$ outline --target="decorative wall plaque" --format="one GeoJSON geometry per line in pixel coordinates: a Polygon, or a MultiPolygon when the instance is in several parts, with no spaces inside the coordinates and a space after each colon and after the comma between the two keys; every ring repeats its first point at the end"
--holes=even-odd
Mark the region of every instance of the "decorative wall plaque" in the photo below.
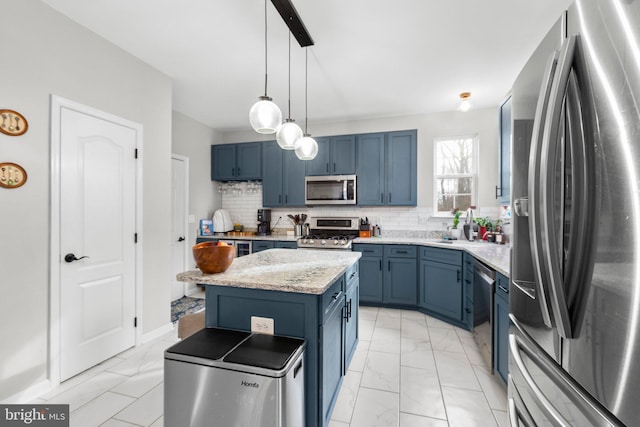
{"type": "Polygon", "coordinates": [[[17,164],[5,162],[6,163],[0,163],[0,187],[10,189],[17,188],[23,185],[27,180],[27,174],[23,167],[17,164]]]}
{"type": "Polygon", "coordinates": [[[23,134],[27,131],[28,127],[28,123],[25,117],[19,113],[13,110],[5,109],[0,109],[0,132],[10,136],[18,136],[23,134]]]}

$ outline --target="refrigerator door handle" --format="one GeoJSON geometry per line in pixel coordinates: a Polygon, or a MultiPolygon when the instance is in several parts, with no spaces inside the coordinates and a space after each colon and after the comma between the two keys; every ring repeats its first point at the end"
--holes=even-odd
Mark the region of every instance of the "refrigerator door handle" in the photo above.
{"type": "Polygon", "coordinates": [[[517,333],[509,333],[509,353],[515,363],[511,367],[518,371],[527,384],[528,389],[532,392],[531,396],[536,400],[540,409],[558,426],[571,426],[546,397],[537,385],[522,358],[523,352],[544,374],[545,378],[549,378],[559,390],[570,399],[571,403],[595,426],[621,426],[620,422],[607,413],[605,409],[561,368],[544,354],[544,351],[536,346],[526,334],[517,329],[517,333]]]}
{"type": "Polygon", "coordinates": [[[521,375],[525,380],[529,389],[532,393],[532,397],[536,400],[541,410],[558,426],[569,427],[570,423],[561,415],[540,389],[526,367],[520,353],[522,349],[532,359],[536,359],[531,349],[527,347],[524,341],[519,337],[514,334],[509,334],[509,342],[510,352],[515,363],[515,366],[521,375]]]}
{"type": "MultiPolygon", "coordinates": [[[[529,181],[529,192],[528,209],[531,252],[535,276],[534,280],[536,292],[526,294],[538,298],[543,322],[548,328],[552,327],[550,309],[547,301],[548,297],[544,285],[546,281],[546,274],[541,263],[541,246],[539,225],[540,217],[539,200],[540,164],[544,121],[546,117],[547,107],[557,64],[558,52],[554,51],[547,65],[536,108],[530,153],[528,183],[529,181]]],[[[515,278],[513,282],[522,282],[515,278]]]]}
{"type": "MultiPolygon", "coordinates": [[[[560,51],[556,76],[552,85],[544,128],[541,151],[542,155],[540,167],[541,203],[543,211],[541,217],[542,256],[548,272],[548,285],[550,299],[555,325],[561,337],[566,338],[573,338],[570,317],[564,290],[562,272],[562,255],[553,239],[563,238],[552,229],[556,213],[553,201],[553,190],[558,184],[555,178],[554,169],[559,159],[555,144],[558,140],[563,114],[563,105],[574,60],[576,44],[576,36],[571,36],[565,42],[560,51]]],[[[561,223],[565,222],[562,217],[561,223]]]]}
{"type": "Polygon", "coordinates": [[[528,411],[513,381],[511,374],[508,374],[508,386],[510,395],[508,399],[508,414],[511,427],[519,427],[520,425],[524,425],[524,427],[536,427],[536,424],[531,415],[528,411]]]}

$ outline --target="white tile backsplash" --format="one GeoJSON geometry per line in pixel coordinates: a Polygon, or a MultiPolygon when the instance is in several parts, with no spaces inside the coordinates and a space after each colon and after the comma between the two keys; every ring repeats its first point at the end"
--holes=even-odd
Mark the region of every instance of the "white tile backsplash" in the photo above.
{"type": "MultiPolygon", "coordinates": [[[[352,217],[363,218],[368,217],[371,224],[380,226],[383,235],[394,237],[415,236],[416,231],[425,235],[419,237],[439,237],[452,223],[452,217],[445,217],[433,216],[433,209],[429,207],[364,207],[330,206],[326,207],[272,208],[272,221],[271,226],[275,228],[275,233],[286,234],[286,230],[293,230],[293,225],[286,215],[291,214],[306,214],[310,217],[326,216],[331,217],[352,217]]],[[[222,208],[227,209],[230,213],[232,221],[244,225],[245,229],[251,230],[257,228],[257,210],[262,208],[262,183],[235,183],[232,188],[228,188],[228,184],[218,183],[218,189],[222,195],[222,208]],[[226,191],[220,191],[226,187],[226,191]]],[[[482,207],[477,209],[477,215],[484,217],[498,218],[501,212],[501,207],[482,207]]]]}

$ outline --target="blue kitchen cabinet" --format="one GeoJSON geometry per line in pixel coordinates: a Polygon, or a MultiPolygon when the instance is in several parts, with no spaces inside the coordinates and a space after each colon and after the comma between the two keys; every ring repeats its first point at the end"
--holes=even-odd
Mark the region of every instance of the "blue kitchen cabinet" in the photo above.
{"type": "Polygon", "coordinates": [[[474,326],[474,260],[473,256],[465,252],[463,255],[463,295],[464,293],[463,322],[468,330],[472,330],[474,326]]]}
{"type": "Polygon", "coordinates": [[[356,140],[357,174],[357,204],[363,206],[417,206],[417,130],[382,133],[357,135],[356,140]]]}
{"type": "Polygon", "coordinates": [[[274,248],[276,248],[297,249],[297,242],[295,241],[278,241],[274,242],[274,248]]]}
{"type": "Polygon", "coordinates": [[[493,336],[494,336],[492,353],[494,369],[506,384],[508,372],[508,346],[509,320],[509,302],[508,298],[509,288],[509,278],[497,272],[497,278],[494,299],[494,303],[493,336]]]}
{"type": "Polygon", "coordinates": [[[318,144],[318,153],[315,159],[308,161],[306,165],[306,175],[310,176],[319,175],[341,175],[354,174],[356,171],[356,160],[355,135],[341,135],[343,136],[320,137],[315,139],[318,144]]]}
{"type": "Polygon", "coordinates": [[[263,179],[262,183],[263,199],[263,207],[270,207],[293,206],[304,206],[304,188],[305,162],[297,158],[294,151],[290,150],[282,150],[279,146],[276,141],[268,141],[263,143],[262,157],[263,179]]]}
{"type": "Polygon", "coordinates": [[[382,303],[383,299],[383,245],[375,244],[353,244],[353,250],[361,252],[362,256],[359,261],[360,267],[360,301],[364,303],[382,303]]]}
{"type": "Polygon", "coordinates": [[[211,146],[211,179],[215,181],[229,181],[258,180],[262,180],[262,155],[261,157],[262,145],[261,141],[252,143],[226,144],[211,146]]]}
{"type": "Polygon", "coordinates": [[[274,319],[274,334],[279,335],[304,338],[307,345],[305,353],[305,425],[311,427],[320,426],[327,427],[351,356],[347,356],[346,350],[357,346],[357,332],[350,329],[352,323],[357,330],[358,318],[358,305],[356,301],[358,285],[358,263],[352,266],[321,295],[210,285],[206,285],[206,326],[251,331],[251,316],[265,317],[274,319]],[[347,316],[349,306],[351,310],[351,317],[347,316]]]}
{"type": "Polygon", "coordinates": [[[417,206],[417,131],[413,130],[411,131],[391,132],[387,134],[386,155],[386,187],[387,191],[386,200],[386,205],[391,206],[417,206]]]}
{"type": "Polygon", "coordinates": [[[461,326],[466,326],[463,321],[464,291],[462,279],[462,251],[427,247],[420,247],[420,307],[426,309],[428,313],[434,316],[461,326]]]}
{"type": "Polygon", "coordinates": [[[252,244],[252,252],[259,252],[270,249],[274,248],[274,241],[254,240],[252,244]]]}
{"type": "Polygon", "coordinates": [[[500,107],[499,112],[499,183],[496,189],[496,197],[502,205],[507,205],[510,203],[510,176],[511,174],[510,163],[512,140],[512,131],[511,98],[510,95],[500,107]]]}
{"type": "Polygon", "coordinates": [[[383,272],[384,279],[383,296],[383,302],[386,303],[407,306],[416,306],[417,302],[417,271],[416,246],[400,245],[385,245],[384,249],[383,272]]]}
{"type": "Polygon", "coordinates": [[[385,181],[385,133],[369,134],[357,135],[356,140],[357,172],[356,170],[357,181],[356,185],[357,189],[357,204],[365,206],[379,206],[384,205],[385,181]]]}
{"type": "Polygon", "coordinates": [[[357,309],[359,305],[359,264],[356,264],[347,278],[345,303],[343,315],[345,328],[344,327],[345,338],[344,340],[345,344],[343,370],[344,375],[350,363],[357,346],[359,334],[358,333],[359,328],[358,326],[359,320],[357,314],[357,309]]]}

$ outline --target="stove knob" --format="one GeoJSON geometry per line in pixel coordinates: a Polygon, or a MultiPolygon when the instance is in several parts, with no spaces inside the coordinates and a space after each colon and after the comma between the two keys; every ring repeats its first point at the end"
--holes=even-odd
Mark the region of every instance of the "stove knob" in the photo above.
{"type": "Polygon", "coordinates": [[[314,243],[314,240],[313,239],[309,239],[308,243],[311,245],[315,244],[314,243]]]}
{"type": "Polygon", "coordinates": [[[342,240],[338,243],[341,245],[343,245],[347,244],[347,241],[346,240],[342,240]]]}
{"type": "Polygon", "coordinates": [[[335,244],[333,245],[337,245],[341,243],[338,239],[334,239],[333,243],[335,244]]]}
{"type": "Polygon", "coordinates": [[[326,245],[327,241],[326,243],[326,240],[322,239],[321,241],[321,245],[326,245]]]}

